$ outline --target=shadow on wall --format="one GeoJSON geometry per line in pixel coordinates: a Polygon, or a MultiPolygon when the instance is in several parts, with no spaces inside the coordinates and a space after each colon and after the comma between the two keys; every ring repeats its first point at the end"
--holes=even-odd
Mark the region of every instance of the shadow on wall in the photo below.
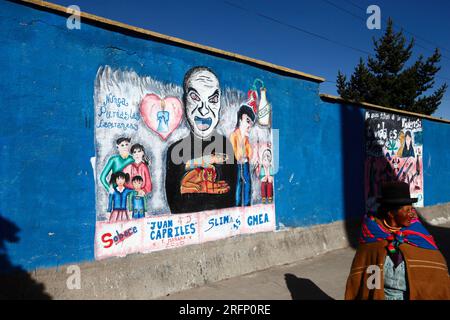
{"type": "Polygon", "coordinates": [[[45,286],[32,279],[28,272],[20,267],[12,265],[8,257],[6,247],[6,242],[17,243],[20,239],[18,236],[19,228],[13,223],[0,215],[0,299],[24,299],[47,300],[52,298],[45,291],[45,286]]]}
{"type": "Polygon", "coordinates": [[[287,287],[291,294],[292,300],[335,300],[328,295],[323,291],[309,279],[303,278],[299,278],[292,274],[285,274],[285,279],[287,287]]]}
{"type": "Polygon", "coordinates": [[[345,228],[350,245],[355,249],[358,245],[358,239],[361,222],[361,218],[365,215],[365,210],[364,179],[365,177],[364,171],[365,155],[365,125],[363,113],[360,108],[351,106],[340,105],[341,111],[341,131],[343,172],[344,212],[344,218],[345,228]]]}

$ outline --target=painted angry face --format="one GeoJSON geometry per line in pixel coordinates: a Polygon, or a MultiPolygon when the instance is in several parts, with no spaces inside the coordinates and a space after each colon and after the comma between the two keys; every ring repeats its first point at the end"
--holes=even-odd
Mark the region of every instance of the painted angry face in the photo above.
{"type": "Polygon", "coordinates": [[[220,93],[219,82],[216,76],[210,71],[204,68],[197,68],[191,71],[189,76],[185,81],[184,85],[185,95],[185,106],[186,116],[195,135],[200,138],[205,138],[209,137],[217,125],[219,120],[220,104],[220,93]]]}

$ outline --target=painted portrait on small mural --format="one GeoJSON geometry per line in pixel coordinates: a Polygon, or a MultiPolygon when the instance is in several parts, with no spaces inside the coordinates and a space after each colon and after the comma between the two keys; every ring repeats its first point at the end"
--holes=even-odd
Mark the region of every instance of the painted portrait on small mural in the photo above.
{"type": "Polygon", "coordinates": [[[422,207],[424,199],[423,196],[423,162],[422,123],[420,118],[414,118],[381,112],[371,111],[366,111],[366,150],[365,173],[365,186],[366,204],[367,210],[372,211],[376,209],[376,198],[380,196],[380,189],[383,182],[396,181],[401,181],[409,184],[411,196],[419,198],[416,207],[422,207]]]}
{"type": "Polygon", "coordinates": [[[96,153],[95,163],[96,179],[96,219],[95,254],[97,259],[124,255],[135,252],[149,252],[224,238],[240,234],[275,230],[274,177],[272,154],[271,106],[263,80],[251,78],[248,93],[238,88],[222,87],[219,76],[208,66],[198,66],[187,69],[182,79],[176,79],[174,83],[157,79],[147,75],[138,75],[135,71],[116,69],[105,66],[98,69],[95,85],[95,131],[96,153]]]}

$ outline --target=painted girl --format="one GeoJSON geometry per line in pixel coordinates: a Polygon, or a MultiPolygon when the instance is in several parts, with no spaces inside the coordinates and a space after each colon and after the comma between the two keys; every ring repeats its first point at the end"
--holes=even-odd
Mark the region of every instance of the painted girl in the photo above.
{"type": "Polygon", "coordinates": [[[262,156],[262,164],[259,175],[261,182],[261,189],[262,203],[272,203],[273,199],[273,176],[272,157],[272,153],[270,149],[264,149],[262,156]]]}
{"type": "MultiPolygon", "coordinates": [[[[123,169],[123,172],[129,174],[131,180],[135,177],[138,176],[142,177],[143,181],[142,191],[141,197],[145,194],[151,193],[152,189],[151,175],[149,169],[150,162],[148,157],[146,156],[144,147],[140,144],[134,144],[131,148],[131,155],[135,161],[123,169]]],[[[130,189],[134,189],[131,182],[132,181],[126,183],[126,187],[130,189]]]]}
{"type": "Polygon", "coordinates": [[[129,194],[132,190],[126,187],[125,184],[130,180],[129,174],[119,171],[111,175],[110,184],[113,188],[114,192],[109,195],[108,211],[110,214],[109,222],[113,222],[120,221],[129,220],[130,218],[127,211],[127,198],[129,194]]]}

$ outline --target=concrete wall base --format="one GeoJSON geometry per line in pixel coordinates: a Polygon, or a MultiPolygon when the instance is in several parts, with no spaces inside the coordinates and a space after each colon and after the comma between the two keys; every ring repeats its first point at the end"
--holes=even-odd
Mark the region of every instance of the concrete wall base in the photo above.
{"type": "MultiPolygon", "coordinates": [[[[9,275],[6,281],[19,292],[0,292],[0,297],[9,298],[26,298],[39,299],[43,298],[64,299],[151,299],[163,296],[179,291],[268,268],[277,265],[292,263],[299,260],[316,256],[334,250],[349,247],[348,231],[357,227],[357,223],[338,222],[306,228],[293,228],[280,231],[239,236],[232,238],[153,253],[129,255],[125,258],[117,258],[79,264],[81,275],[81,289],[68,289],[67,282],[70,276],[67,265],[49,269],[40,269],[33,272],[13,276],[9,275]]],[[[450,221],[450,203],[424,208],[419,211],[428,223],[436,225],[450,221]]]]}

